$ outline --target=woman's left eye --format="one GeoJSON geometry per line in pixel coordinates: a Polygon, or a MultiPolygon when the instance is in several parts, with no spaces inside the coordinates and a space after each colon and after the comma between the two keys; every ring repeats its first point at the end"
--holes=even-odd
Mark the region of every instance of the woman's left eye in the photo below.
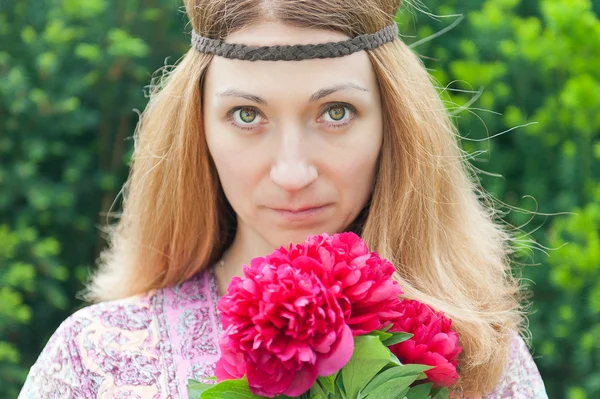
{"type": "Polygon", "coordinates": [[[329,107],[322,113],[322,117],[325,122],[333,126],[338,126],[347,124],[354,116],[355,112],[353,108],[347,105],[341,104],[336,104],[329,107]]]}

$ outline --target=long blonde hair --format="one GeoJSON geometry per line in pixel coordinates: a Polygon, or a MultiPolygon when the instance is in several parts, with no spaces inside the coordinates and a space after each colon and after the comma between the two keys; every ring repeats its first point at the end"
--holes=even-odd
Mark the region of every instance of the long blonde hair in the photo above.
{"type": "MultiPolygon", "coordinates": [[[[481,188],[459,145],[458,135],[428,73],[417,56],[400,39],[368,52],[379,83],[383,107],[384,135],[374,190],[368,210],[356,227],[371,248],[396,265],[398,279],[407,297],[427,303],[452,318],[464,348],[459,364],[461,378],[456,388],[473,392],[487,392],[498,382],[507,358],[511,336],[522,327],[523,319],[519,284],[511,275],[509,259],[511,252],[509,230],[496,217],[490,198],[481,188]]],[[[124,187],[123,211],[117,224],[110,228],[109,245],[99,258],[99,267],[88,288],[88,300],[102,301],[126,297],[182,282],[215,262],[230,243],[235,224],[231,209],[222,191],[205,140],[201,110],[203,76],[213,56],[190,49],[177,66],[154,82],[151,97],[136,129],[133,162],[129,178],[124,187]]],[[[336,30],[351,36],[374,32],[392,22],[402,0],[185,0],[188,15],[194,30],[206,36],[222,39],[235,30],[261,20],[274,19],[297,26],[336,30]]]]}

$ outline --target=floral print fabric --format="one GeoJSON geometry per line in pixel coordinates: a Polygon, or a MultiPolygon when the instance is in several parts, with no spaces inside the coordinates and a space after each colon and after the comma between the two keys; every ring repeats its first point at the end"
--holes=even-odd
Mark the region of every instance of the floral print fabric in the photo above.
{"type": "MultiPolygon", "coordinates": [[[[214,374],[214,366],[220,355],[218,339],[222,332],[217,309],[218,292],[214,272],[210,270],[176,286],[125,299],[93,305],[80,310],[65,320],[52,336],[31,370],[18,399],[41,398],[81,398],[146,399],[187,398],[186,385],[188,378],[204,381],[214,374]]],[[[488,399],[546,399],[543,382],[523,340],[516,335],[511,350],[511,358],[502,381],[488,399]]]]}

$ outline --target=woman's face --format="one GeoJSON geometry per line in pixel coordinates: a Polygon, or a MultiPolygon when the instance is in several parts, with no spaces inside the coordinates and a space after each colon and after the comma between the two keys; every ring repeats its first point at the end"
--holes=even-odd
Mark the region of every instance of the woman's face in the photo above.
{"type": "MultiPolygon", "coordinates": [[[[203,87],[203,114],[207,142],[226,196],[237,215],[238,225],[236,240],[241,239],[253,246],[269,251],[276,247],[304,241],[309,234],[333,233],[343,231],[357,216],[369,199],[373,186],[377,161],[382,141],[382,121],[380,95],[375,75],[367,54],[362,51],[345,57],[297,61],[243,61],[215,57],[208,68],[203,87]]],[[[344,40],[348,37],[340,33],[287,26],[277,23],[261,23],[231,34],[225,41],[259,46],[294,44],[311,44],[344,40]]]]}

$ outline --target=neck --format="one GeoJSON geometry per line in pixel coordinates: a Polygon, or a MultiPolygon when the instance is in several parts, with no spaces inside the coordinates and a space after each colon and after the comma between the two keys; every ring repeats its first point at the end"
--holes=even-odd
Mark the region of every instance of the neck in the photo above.
{"type": "Polygon", "coordinates": [[[223,255],[222,261],[216,268],[216,275],[218,282],[219,294],[222,295],[226,292],[230,282],[236,276],[243,277],[243,265],[249,265],[251,259],[271,253],[275,248],[256,233],[243,228],[238,228],[233,242],[223,255]]]}

